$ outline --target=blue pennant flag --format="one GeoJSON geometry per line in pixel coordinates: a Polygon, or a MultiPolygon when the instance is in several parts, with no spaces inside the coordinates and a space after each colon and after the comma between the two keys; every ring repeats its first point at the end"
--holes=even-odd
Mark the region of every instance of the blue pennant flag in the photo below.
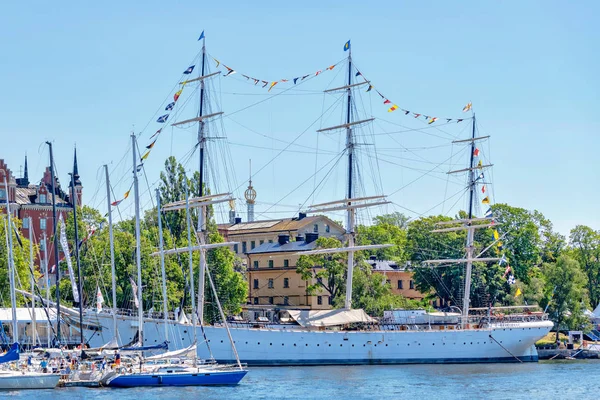
{"type": "Polygon", "coordinates": [[[191,66],[182,73],[184,74],[191,74],[195,66],[196,65],[193,65],[191,66]]]}
{"type": "Polygon", "coordinates": [[[174,108],[175,102],[172,102],[168,104],[165,109],[166,111],[170,111],[174,108]]]}
{"type": "Polygon", "coordinates": [[[362,75],[360,71],[356,72],[355,76],[358,76],[362,75]]]}
{"type": "Polygon", "coordinates": [[[492,209],[490,208],[486,211],[485,216],[487,218],[491,218],[493,215],[492,209]]]}
{"type": "Polygon", "coordinates": [[[167,121],[169,114],[167,114],[160,116],[157,120],[157,122],[161,123],[165,123],[167,121]]]}
{"type": "Polygon", "coordinates": [[[344,51],[348,51],[350,48],[350,39],[349,41],[345,43],[344,47],[344,51]]]}
{"type": "Polygon", "coordinates": [[[293,81],[295,85],[296,83],[299,78],[294,78],[293,81]]]}
{"type": "Polygon", "coordinates": [[[198,41],[203,39],[205,38],[204,29],[198,39],[198,41]]]}

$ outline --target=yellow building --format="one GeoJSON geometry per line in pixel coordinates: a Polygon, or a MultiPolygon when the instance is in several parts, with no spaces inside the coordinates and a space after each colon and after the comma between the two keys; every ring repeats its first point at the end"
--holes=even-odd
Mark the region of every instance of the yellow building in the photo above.
{"type": "Polygon", "coordinates": [[[299,213],[298,217],[293,218],[270,220],[247,222],[241,222],[241,219],[235,219],[235,223],[219,224],[218,227],[219,233],[223,236],[226,241],[239,242],[233,249],[236,254],[244,259],[246,254],[256,248],[266,243],[276,243],[280,234],[288,235],[290,238],[305,237],[307,233],[313,233],[325,237],[335,236],[341,239],[345,232],[344,228],[332,220],[325,216],[308,216],[304,213],[299,213]]]}
{"type": "Polygon", "coordinates": [[[301,252],[315,249],[318,233],[308,232],[305,237],[297,237],[295,241],[290,241],[290,236],[286,234],[280,234],[274,242],[266,242],[251,250],[247,250],[247,276],[249,284],[249,296],[248,309],[263,309],[270,306],[275,306],[280,309],[331,309],[329,293],[324,289],[312,295],[307,294],[307,286],[312,283],[304,280],[296,272],[296,263],[301,252]]]}
{"type": "Polygon", "coordinates": [[[413,272],[406,269],[406,267],[399,265],[394,261],[378,260],[374,257],[372,257],[367,261],[371,266],[373,272],[383,275],[391,287],[392,293],[401,295],[406,298],[413,300],[420,300],[426,296],[417,290],[413,278],[413,272]]]}

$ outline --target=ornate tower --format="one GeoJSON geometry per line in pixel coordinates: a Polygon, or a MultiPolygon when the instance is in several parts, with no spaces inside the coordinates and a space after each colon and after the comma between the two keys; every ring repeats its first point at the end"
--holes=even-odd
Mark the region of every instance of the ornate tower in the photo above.
{"type": "Polygon", "coordinates": [[[256,192],[252,186],[251,173],[251,159],[250,162],[250,170],[249,185],[244,194],[246,200],[247,208],[247,216],[248,222],[254,221],[254,207],[256,196],[256,192]]]}
{"type": "Polygon", "coordinates": [[[82,185],[80,180],[80,176],[78,173],[78,169],[76,149],[75,147],[74,154],[74,162],[73,167],[74,185],[74,189],[70,183],[70,199],[73,199],[75,194],[77,197],[77,203],[80,207],[82,204],[82,185]]]}
{"type": "Polygon", "coordinates": [[[22,187],[28,187],[29,183],[28,174],[28,166],[27,155],[25,155],[25,159],[23,177],[21,178],[17,178],[16,180],[17,186],[22,187]]]}

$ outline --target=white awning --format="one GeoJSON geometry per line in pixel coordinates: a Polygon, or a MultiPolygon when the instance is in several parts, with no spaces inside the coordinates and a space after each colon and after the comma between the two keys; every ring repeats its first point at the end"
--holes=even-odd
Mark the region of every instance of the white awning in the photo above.
{"type": "Polygon", "coordinates": [[[354,323],[372,323],[377,321],[368,315],[361,309],[350,310],[340,309],[334,310],[287,310],[290,316],[303,327],[323,327],[344,325],[354,323]]]}

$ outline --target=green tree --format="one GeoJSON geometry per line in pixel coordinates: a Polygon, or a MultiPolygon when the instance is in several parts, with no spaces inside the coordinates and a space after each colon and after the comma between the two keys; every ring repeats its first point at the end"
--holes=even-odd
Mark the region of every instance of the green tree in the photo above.
{"type": "MultiPolygon", "coordinates": [[[[23,288],[28,291],[30,290],[29,255],[29,240],[20,236],[18,239],[16,232],[20,226],[20,221],[12,218],[11,222],[15,228],[11,231],[13,243],[13,256],[15,267],[15,288],[23,288]]],[[[10,291],[8,265],[8,248],[6,232],[7,226],[7,220],[6,215],[0,214],[0,298],[3,300],[5,307],[10,307],[10,291]]],[[[21,295],[17,295],[17,305],[21,306],[25,304],[27,300],[21,295]]],[[[34,249],[34,255],[38,250],[34,249]]]]}
{"type": "Polygon", "coordinates": [[[586,274],[588,279],[588,291],[591,304],[594,307],[600,303],[600,232],[595,231],[588,227],[583,225],[579,225],[570,231],[570,240],[571,254],[579,263],[581,267],[586,274]]]}
{"type": "Polygon", "coordinates": [[[407,228],[409,218],[405,215],[399,212],[392,212],[394,213],[385,214],[378,216],[373,217],[373,223],[376,225],[385,225],[394,226],[398,228],[403,229],[407,228]]]}
{"type": "Polygon", "coordinates": [[[548,306],[548,311],[551,319],[555,322],[557,329],[556,337],[558,341],[558,333],[560,326],[564,323],[571,329],[580,329],[584,324],[585,319],[583,313],[584,308],[587,303],[587,293],[586,289],[587,281],[586,275],[582,272],[577,261],[566,255],[558,256],[556,263],[544,263],[542,270],[546,278],[545,297],[541,303],[542,307],[548,306]]]}
{"type": "Polygon", "coordinates": [[[402,264],[408,260],[408,254],[406,253],[407,243],[407,234],[406,230],[396,225],[389,224],[388,222],[383,222],[379,221],[374,225],[369,226],[359,225],[356,230],[357,234],[357,245],[388,244],[393,244],[393,247],[364,251],[367,256],[375,255],[379,260],[392,260],[402,264]]]}
{"type": "MultiPolygon", "coordinates": [[[[308,282],[307,289],[307,293],[311,295],[319,292],[322,290],[326,291],[329,295],[333,304],[336,304],[337,300],[344,291],[347,266],[347,253],[335,253],[331,254],[326,254],[304,255],[300,256],[297,262],[297,273],[301,275],[302,279],[308,282]]],[[[338,248],[343,245],[339,240],[333,237],[319,237],[316,242],[316,248],[338,248]]]]}

